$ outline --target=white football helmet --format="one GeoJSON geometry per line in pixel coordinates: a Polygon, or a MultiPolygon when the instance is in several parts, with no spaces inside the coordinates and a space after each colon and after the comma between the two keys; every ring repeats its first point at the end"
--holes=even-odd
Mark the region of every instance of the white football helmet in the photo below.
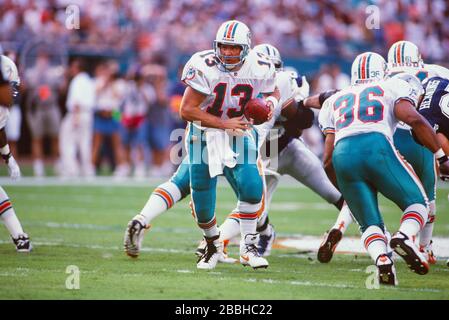
{"type": "Polygon", "coordinates": [[[259,44],[252,49],[257,52],[265,55],[272,61],[275,66],[276,70],[282,70],[283,66],[283,63],[279,50],[275,47],[269,44],[259,44]]]}
{"type": "Polygon", "coordinates": [[[352,64],[351,73],[351,84],[354,85],[360,84],[367,83],[374,81],[382,80],[385,76],[387,65],[383,57],[377,53],[371,52],[366,52],[357,56],[352,64]]]}
{"type": "Polygon", "coordinates": [[[422,84],[420,80],[414,75],[404,72],[395,75],[390,78],[393,79],[400,79],[405,81],[413,88],[413,92],[410,96],[411,99],[415,101],[415,105],[418,106],[421,100],[421,99],[425,92],[422,84]]]}
{"type": "Polygon", "coordinates": [[[398,41],[391,46],[388,53],[388,68],[402,67],[406,67],[423,68],[424,64],[419,51],[418,47],[410,41],[398,41]]]}
{"type": "Polygon", "coordinates": [[[225,71],[229,71],[243,64],[244,60],[248,54],[251,46],[251,34],[249,28],[243,23],[239,21],[235,20],[231,20],[223,23],[218,30],[216,36],[213,46],[216,57],[218,61],[218,65],[222,67],[225,71]],[[242,49],[239,56],[225,56],[221,54],[220,44],[237,45],[241,46],[242,49]],[[239,58],[239,62],[233,64],[225,63],[225,59],[229,59],[230,58],[239,58]]]}

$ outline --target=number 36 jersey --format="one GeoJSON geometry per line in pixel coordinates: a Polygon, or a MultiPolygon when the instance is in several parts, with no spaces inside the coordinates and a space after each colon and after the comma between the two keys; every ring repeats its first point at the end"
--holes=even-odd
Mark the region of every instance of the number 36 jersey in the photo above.
{"type": "Polygon", "coordinates": [[[274,91],[275,87],[275,69],[273,64],[264,56],[251,50],[246,57],[244,62],[238,71],[221,71],[218,67],[218,63],[213,51],[209,50],[195,53],[187,63],[184,68],[181,80],[186,84],[195,90],[200,92],[207,96],[200,106],[202,110],[219,117],[225,119],[243,116],[245,104],[251,99],[255,98],[262,93],[270,93],[274,91]]]}
{"type": "Polygon", "coordinates": [[[405,81],[401,79],[388,79],[388,80],[369,83],[361,85],[351,86],[337,93],[326,100],[319,115],[319,124],[324,134],[335,133],[335,143],[341,139],[349,136],[373,132],[378,132],[383,134],[390,140],[392,140],[392,136],[398,122],[394,114],[394,107],[397,101],[403,99],[409,100],[414,105],[416,105],[417,97],[417,92],[405,81]]]}

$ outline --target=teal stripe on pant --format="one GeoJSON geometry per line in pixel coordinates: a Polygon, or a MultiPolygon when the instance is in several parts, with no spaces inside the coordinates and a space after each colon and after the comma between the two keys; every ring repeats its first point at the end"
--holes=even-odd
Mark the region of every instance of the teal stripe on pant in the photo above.
{"type": "Polygon", "coordinates": [[[425,147],[416,143],[411,134],[410,130],[406,130],[398,128],[393,137],[395,146],[401,154],[412,166],[421,181],[429,201],[435,200],[436,194],[436,181],[435,162],[433,153],[425,147]]]}
{"type": "Polygon", "coordinates": [[[338,185],[347,203],[363,232],[372,224],[384,228],[383,220],[378,207],[377,192],[381,193],[404,210],[409,206],[416,203],[426,205],[426,198],[419,186],[401,163],[394,148],[384,135],[380,133],[367,133],[344,138],[337,142],[333,154],[333,164],[336,172],[338,185]]]}

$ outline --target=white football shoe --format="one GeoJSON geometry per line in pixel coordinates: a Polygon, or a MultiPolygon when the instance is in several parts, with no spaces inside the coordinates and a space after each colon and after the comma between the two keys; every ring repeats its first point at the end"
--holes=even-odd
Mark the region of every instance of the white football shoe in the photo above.
{"type": "Polygon", "coordinates": [[[243,240],[241,240],[240,249],[240,263],[244,266],[250,266],[254,269],[263,268],[267,268],[269,265],[268,261],[260,255],[258,251],[257,244],[259,241],[259,234],[247,234],[243,240]]]}
{"type": "Polygon", "coordinates": [[[221,255],[223,254],[223,245],[221,241],[219,241],[219,235],[210,238],[204,237],[206,244],[205,250],[201,257],[198,259],[197,266],[198,269],[206,270],[210,270],[215,268],[221,255]]]}
{"type": "Polygon", "coordinates": [[[434,253],[432,247],[433,241],[431,240],[429,244],[426,246],[421,246],[420,244],[419,250],[426,258],[429,264],[436,264],[437,260],[437,258],[434,253]]]}
{"type": "Polygon", "coordinates": [[[133,258],[137,258],[140,252],[145,232],[149,229],[151,225],[146,225],[145,222],[144,217],[140,215],[136,215],[128,224],[125,232],[124,241],[124,249],[127,255],[133,258]]]}

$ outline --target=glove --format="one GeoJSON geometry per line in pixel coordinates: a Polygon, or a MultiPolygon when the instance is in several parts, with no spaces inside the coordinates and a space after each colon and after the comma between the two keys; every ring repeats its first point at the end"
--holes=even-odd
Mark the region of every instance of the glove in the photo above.
{"type": "Polygon", "coordinates": [[[294,97],[295,101],[299,102],[297,101],[303,100],[309,96],[310,92],[310,86],[305,76],[302,76],[302,85],[295,90],[294,97]]]}
{"type": "Polygon", "coordinates": [[[12,156],[10,152],[8,155],[4,156],[2,156],[6,163],[8,167],[9,174],[12,180],[17,180],[21,177],[21,173],[20,168],[13,156],[12,156]]]}

